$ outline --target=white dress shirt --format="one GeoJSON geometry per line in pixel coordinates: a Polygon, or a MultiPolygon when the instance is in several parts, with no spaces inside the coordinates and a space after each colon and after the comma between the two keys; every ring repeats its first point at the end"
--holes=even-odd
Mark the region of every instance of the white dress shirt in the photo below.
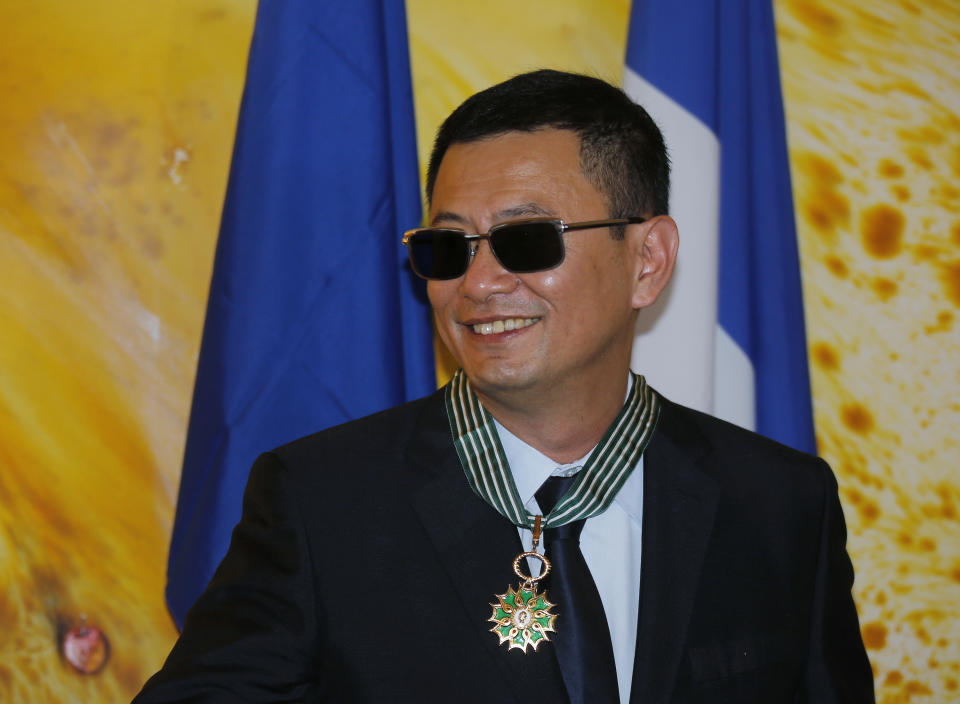
{"type": "MultiPolygon", "coordinates": [[[[587,520],[581,536],[580,546],[586,563],[597,586],[610,630],[621,702],[629,702],[637,633],[640,580],[643,495],[643,462],[642,457],[607,510],[587,520]]],[[[540,513],[534,494],[551,475],[568,476],[580,470],[593,451],[574,463],[560,465],[514,435],[495,420],[500,440],[510,466],[519,495],[527,510],[534,514],[540,513]]],[[[518,528],[525,551],[532,549],[532,534],[530,530],[518,528]]],[[[528,558],[532,569],[539,573],[539,563],[528,558]]],[[[542,541],[537,551],[543,552],[542,541]]]]}

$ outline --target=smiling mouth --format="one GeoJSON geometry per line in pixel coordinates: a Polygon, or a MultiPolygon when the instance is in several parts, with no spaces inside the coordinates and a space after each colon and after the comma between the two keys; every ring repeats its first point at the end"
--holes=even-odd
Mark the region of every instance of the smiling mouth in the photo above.
{"type": "Polygon", "coordinates": [[[532,325],[540,320],[540,318],[513,318],[475,324],[471,326],[474,333],[481,335],[488,335],[501,333],[521,329],[532,325]]]}

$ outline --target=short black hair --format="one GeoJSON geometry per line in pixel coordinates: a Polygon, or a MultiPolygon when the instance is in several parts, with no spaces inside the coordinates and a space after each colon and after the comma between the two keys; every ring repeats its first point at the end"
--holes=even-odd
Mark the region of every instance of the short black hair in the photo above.
{"type": "Polygon", "coordinates": [[[473,95],[460,105],[440,126],[429,161],[426,189],[428,201],[432,201],[433,191],[441,161],[451,144],[474,141],[515,131],[532,131],[547,128],[571,130],[580,137],[580,163],[584,176],[607,198],[610,217],[653,216],[668,213],[669,161],[661,132],[647,112],[620,89],[598,78],[546,69],[542,69],[516,76],[473,95]]]}

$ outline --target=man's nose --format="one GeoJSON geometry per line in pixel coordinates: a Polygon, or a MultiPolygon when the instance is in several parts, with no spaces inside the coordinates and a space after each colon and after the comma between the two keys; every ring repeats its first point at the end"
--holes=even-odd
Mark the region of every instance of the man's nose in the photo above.
{"type": "Polygon", "coordinates": [[[468,263],[467,269],[460,283],[460,290],[462,294],[478,302],[484,301],[492,295],[498,293],[508,293],[515,289],[518,283],[518,278],[515,274],[506,270],[494,255],[487,240],[481,240],[476,243],[476,248],[468,263]]]}

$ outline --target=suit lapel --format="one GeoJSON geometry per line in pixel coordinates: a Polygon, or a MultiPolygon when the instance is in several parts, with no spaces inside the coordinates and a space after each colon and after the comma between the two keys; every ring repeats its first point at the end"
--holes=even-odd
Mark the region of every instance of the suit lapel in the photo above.
{"type": "Polygon", "coordinates": [[[407,452],[408,461],[418,469],[426,479],[411,492],[412,503],[439,559],[463,605],[465,618],[462,633],[456,633],[464,648],[472,647],[478,655],[491,663],[491,677],[500,677],[505,698],[508,692],[520,701],[531,691],[547,695],[556,701],[566,701],[566,694],[554,652],[549,643],[525,654],[499,645],[487,622],[496,593],[503,593],[509,584],[516,585],[517,579],[512,571],[512,560],[522,549],[516,527],[490,507],[470,489],[454,448],[441,393],[437,393],[426,405],[407,452]]]}
{"type": "Polygon", "coordinates": [[[642,563],[638,632],[630,702],[653,704],[668,702],[674,688],[689,622],[716,510],[718,490],[714,482],[698,468],[709,448],[696,427],[682,418],[682,409],[665,401],[657,429],[644,455],[644,497],[642,563]]]}

